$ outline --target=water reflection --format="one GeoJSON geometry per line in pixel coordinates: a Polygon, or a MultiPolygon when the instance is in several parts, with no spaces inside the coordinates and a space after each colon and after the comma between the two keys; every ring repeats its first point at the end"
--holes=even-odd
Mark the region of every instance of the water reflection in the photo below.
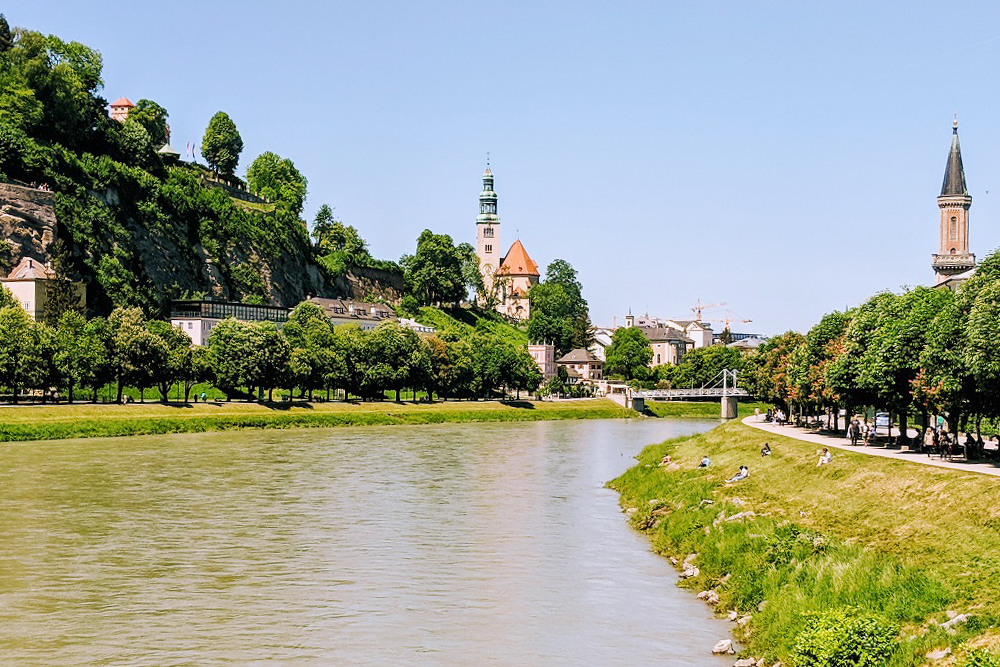
{"type": "Polygon", "coordinates": [[[644,537],[628,529],[605,482],[625,469],[644,444],[710,427],[706,421],[616,420],[260,432],[0,445],[0,651],[8,665],[187,665],[264,663],[380,665],[721,665],[726,661],[706,656],[708,647],[729,630],[689,594],[675,589],[673,572],[664,560],[652,554],[644,537]]]}

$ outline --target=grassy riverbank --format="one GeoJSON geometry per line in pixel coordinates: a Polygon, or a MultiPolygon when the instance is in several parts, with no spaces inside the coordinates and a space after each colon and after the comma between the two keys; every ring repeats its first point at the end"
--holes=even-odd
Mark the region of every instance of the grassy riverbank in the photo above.
{"type": "Polygon", "coordinates": [[[816,445],[787,438],[772,436],[733,421],[700,436],[651,446],[640,455],[639,464],[609,484],[620,492],[623,507],[634,508],[632,524],[648,533],[657,551],[681,560],[693,552],[699,573],[682,584],[698,591],[713,589],[720,595],[718,611],[751,615],[744,640],[747,654],[790,665],[836,663],[804,659],[813,644],[846,646],[845,627],[862,627],[834,615],[835,610],[850,609],[849,614],[898,633],[898,645],[887,665],[924,665],[927,651],[949,648],[953,652],[943,664],[963,665],[965,654],[975,648],[1000,649],[1000,631],[993,627],[1000,617],[1000,478],[883,459],[850,452],[836,452],[832,465],[817,467],[816,445]],[[939,626],[949,610],[971,614],[952,634],[939,626]],[[738,483],[725,483],[741,463],[750,466],[751,478],[738,483]],[[670,452],[677,466],[670,470],[657,465],[664,454],[670,452]],[[775,454],[763,459],[758,450],[769,440],[775,454]],[[713,461],[709,469],[695,468],[704,453],[713,461]],[[825,624],[834,630],[802,632],[809,626],[825,624]],[[742,511],[754,513],[727,522],[742,511]]]}
{"type": "Polygon", "coordinates": [[[628,417],[636,415],[609,400],[597,399],[582,399],[547,402],[525,401],[498,402],[494,401],[474,402],[403,403],[385,402],[357,403],[291,403],[268,405],[254,403],[136,404],[121,405],[87,404],[11,407],[0,407],[0,441],[14,441],[195,432],[250,428],[330,427],[339,426],[551,420],[628,417]]]}
{"type": "MultiPolygon", "coordinates": [[[[655,417],[666,418],[720,418],[721,410],[720,400],[716,399],[712,401],[646,401],[646,410],[655,417]]],[[[763,403],[738,403],[738,413],[741,418],[754,414],[754,409],[758,408],[765,414],[769,406],[763,403]]]]}

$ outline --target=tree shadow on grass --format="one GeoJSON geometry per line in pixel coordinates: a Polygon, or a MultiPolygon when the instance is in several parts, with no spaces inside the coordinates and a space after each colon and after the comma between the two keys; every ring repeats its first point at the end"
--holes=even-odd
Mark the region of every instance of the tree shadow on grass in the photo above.
{"type": "Polygon", "coordinates": [[[501,404],[505,406],[510,407],[522,409],[535,409],[535,405],[528,401],[523,401],[510,400],[506,401],[500,401],[501,404]]]}

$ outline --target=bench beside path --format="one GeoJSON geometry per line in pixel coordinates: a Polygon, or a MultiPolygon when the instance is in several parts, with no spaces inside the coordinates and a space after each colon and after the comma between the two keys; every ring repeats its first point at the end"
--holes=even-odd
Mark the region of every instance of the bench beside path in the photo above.
{"type": "Polygon", "coordinates": [[[771,434],[789,437],[825,447],[919,464],[952,469],[1000,477],[1000,464],[984,461],[971,462],[963,461],[949,461],[927,456],[927,454],[914,451],[863,445],[852,446],[846,437],[814,433],[792,425],[780,426],[772,422],[757,421],[758,417],[751,415],[742,420],[743,424],[771,434]]]}

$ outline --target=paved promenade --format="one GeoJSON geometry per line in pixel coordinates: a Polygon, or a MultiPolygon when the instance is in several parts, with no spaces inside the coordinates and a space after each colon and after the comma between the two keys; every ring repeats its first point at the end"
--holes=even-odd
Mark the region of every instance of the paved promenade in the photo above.
{"type": "Polygon", "coordinates": [[[848,438],[811,432],[791,425],[783,426],[763,421],[763,417],[749,416],[742,420],[744,424],[775,435],[781,435],[816,444],[823,447],[845,450],[867,455],[876,456],[920,464],[978,473],[1000,477],[1000,464],[993,462],[967,462],[963,459],[953,461],[941,460],[936,456],[930,457],[924,453],[879,446],[852,446],[848,438]]]}

